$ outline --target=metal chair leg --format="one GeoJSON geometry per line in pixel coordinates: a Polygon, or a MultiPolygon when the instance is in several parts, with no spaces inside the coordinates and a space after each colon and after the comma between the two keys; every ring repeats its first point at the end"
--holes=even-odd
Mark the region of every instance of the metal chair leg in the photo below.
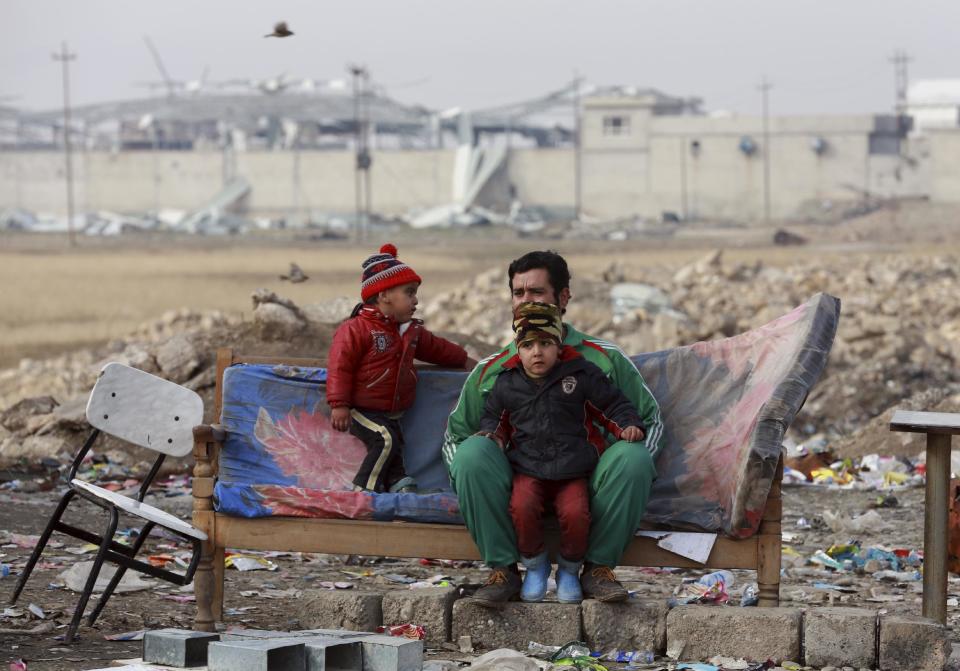
{"type": "Polygon", "coordinates": [[[94,588],[108,549],[118,526],[119,516],[116,507],[110,507],[110,520],[104,533],[100,547],[75,610],[74,615],[65,638],[65,643],[70,644],[73,640],[81,620],[89,598],[94,588]]]}
{"type": "MultiPolygon", "coordinates": [[[[88,626],[93,626],[102,610],[111,596],[127,570],[126,566],[117,564],[114,574],[110,582],[97,602],[96,606],[89,616],[87,622],[88,626]]],[[[140,532],[137,539],[132,547],[132,551],[130,555],[131,559],[135,558],[143,544],[155,525],[152,521],[147,523],[140,532]]]]}
{"type": "Polygon", "coordinates": [[[55,529],[55,525],[59,522],[67,506],[76,494],[75,490],[68,490],[61,498],[46,527],[37,542],[25,567],[22,572],[12,595],[9,600],[10,605],[15,604],[21,594],[49,539],[55,529]]]}

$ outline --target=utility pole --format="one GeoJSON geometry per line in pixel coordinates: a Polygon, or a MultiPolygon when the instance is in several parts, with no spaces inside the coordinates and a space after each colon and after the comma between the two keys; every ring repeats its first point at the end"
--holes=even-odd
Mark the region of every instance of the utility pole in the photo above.
{"type": "Polygon", "coordinates": [[[575,70],[573,84],[574,142],[574,211],[575,220],[579,221],[581,217],[582,207],[582,180],[581,157],[581,117],[580,78],[578,72],[575,70]]]}
{"type": "Polygon", "coordinates": [[[894,65],[895,105],[895,111],[898,117],[903,117],[906,113],[908,84],[909,83],[908,72],[908,64],[912,59],[905,50],[897,49],[889,59],[894,65]]]}
{"type": "Polygon", "coordinates": [[[368,105],[362,105],[361,97],[366,95],[366,91],[369,74],[364,66],[352,65],[347,68],[353,78],[354,123],[355,135],[355,209],[356,225],[355,236],[358,241],[363,240],[365,236],[369,214],[370,200],[369,169],[372,162],[367,144],[367,127],[368,105]]]}
{"type": "Polygon", "coordinates": [[[65,169],[67,193],[68,228],[69,243],[72,248],[76,244],[73,226],[74,213],[73,190],[73,174],[72,170],[70,104],[69,97],[69,62],[76,59],[76,54],[68,51],[67,45],[64,41],[61,46],[61,52],[52,54],[53,60],[62,62],[63,102],[64,108],[63,137],[65,152],[65,169]]]}
{"type": "Polygon", "coordinates": [[[770,144],[769,121],[769,91],[773,86],[764,75],[758,87],[762,95],[763,143],[763,182],[764,218],[765,224],[769,225],[771,220],[770,175],[770,144]]]}

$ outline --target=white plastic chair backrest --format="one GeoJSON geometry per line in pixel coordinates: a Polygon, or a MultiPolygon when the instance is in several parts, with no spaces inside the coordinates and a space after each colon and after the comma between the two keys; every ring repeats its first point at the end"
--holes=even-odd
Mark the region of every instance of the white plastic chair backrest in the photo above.
{"type": "Polygon", "coordinates": [[[192,450],[193,442],[192,429],[203,422],[203,402],[198,394],[182,386],[120,363],[113,362],[104,366],[88,400],[85,416],[92,426],[104,432],[139,446],[172,456],[185,456],[192,450]]]}

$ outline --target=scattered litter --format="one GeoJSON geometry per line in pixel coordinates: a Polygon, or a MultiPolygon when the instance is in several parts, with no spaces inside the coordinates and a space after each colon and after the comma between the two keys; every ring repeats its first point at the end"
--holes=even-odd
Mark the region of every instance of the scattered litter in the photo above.
{"type": "Polygon", "coordinates": [[[173,601],[179,603],[190,603],[196,601],[195,596],[191,595],[176,595],[169,594],[161,596],[161,599],[173,601]]]}
{"type": "Polygon", "coordinates": [[[231,554],[225,558],[225,566],[228,568],[233,567],[240,571],[249,571],[262,570],[275,571],[279,568],[275,563],[262,557],[247,555],[231,554]]]}
{"type": "Polygon", "coordinates": [[[318,583],[320,587],[331,590],[338,589],[342,590],[351,589],[354,587],[354,584],[349,582],[331,581],[322,581],[318,583]]]}
{"type": "Polygon", "coordinates": [[[109,635],[104,635],[104,639],[110,641],[138,641],[143,639],[145,631],[143,630],[136,631],[133,631],[109,635]]]}
{"type": "Polygon", "coordinates": [[[27,671],[27,664],[21,659],[10,662],[9,667],[9,671],[27,671]]]}
{"type": "Polygon", "coordinates": [[[518,651],[506,648],[491,651],[475,659],[470,667],[471,671],[540,671],[542,663],[518,651]]]}
{"type": "Polygon", "coordinates": [[[83,555],[98,550],[99,546],[91,543],[92,544],[87,544],[81,547],[71,547],[63,548],[65,552],[76,555],[83,555]]]}
{"type": "Polygon", "coordinates": [[[897,582],[910,582],[922,580],[922,574],[918,571],[904,571],[883,570],[873,573],[873,579],[878,580],[897,582]]]}
{"type": "Polygon", "coordinates": [[[39,619],[46,619],[46,614],[42,608],[36,604],[30,603],[26,609],[34,616],[39,619]]]}
{"type": "Polygon", "coordinates": [[[423,626],[410,624],[410,623],[392,626],[381,626],[377,628],[377,633],[385,633],[391,636],[407,638],[417,640],[421,640],[425,638],[425,630],[423,626]]]}
{"type": "Polygon", "coordinates": [[[733,658],[719,655],[708,659],[709,662],[723,669],[723,671],[740,671],[755,668],[755,665],[741,658],[733,658]]]}
{"type": "Polygon", "coordinates": [[[655,653],[648,651],[632,651],[615,650],[599,655],[600,661],[608,661],[620,663],[641,664],[648,664],[654,662],[655,658],[655,653]]]}
{"type": "Polygon", "coordinates": [[[704,604],[709,603],[724,604],[730,599],[726,587],[734,585],[735,577],[730,571],[722,570],[705,575],[695,581],[686,580],[674,590],[674,596],[669,600],[670,606],[697,603],[704,604]]]}
{"type": "Polygon", "coordinates": [[[748,607],[757,606],[759,602],[759,589],[757,583],[751,583],[744,587],[741,597],[740,606],[743,607],[748,607]]]}
{"type": "Polygon", "coordinates": [[[828,526],[836,533],[862,534],[866,532],[871,532],[875,533],[883,530],[886,526],[882,517],[876,510],[870,510],[863,514],[856,517],[850,518],[842,514],[837,514],[824,510],[821,515],[828,526]]]}
{"type": "MultiPolygon", "coordinates": [[[[86,561],[77,563],[67,570],[60,573],[58,577],[65,585],[70,590],[78,593],[83,591],[89,574],[93,566],[94,561],[86,561]]],[[[157,586],[156,582],[143,579],[140,573],[128,570],[124,574],[113,593],[129,593],[153,588],[157,586]]],[[[93,593],[102,593],[107,587],[115,572],[116,568],[111,565],[103,564],[93,589],[93,593]]]]}

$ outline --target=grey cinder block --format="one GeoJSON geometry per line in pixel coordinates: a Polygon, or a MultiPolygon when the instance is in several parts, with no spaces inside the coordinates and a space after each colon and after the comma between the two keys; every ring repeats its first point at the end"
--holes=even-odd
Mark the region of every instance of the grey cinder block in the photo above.
{"type": "Polygon", "coordinates": [[[615,650],[630,650],[651,651],[657,654],[664,654],[666,646],[666,618],[669,609],[665,601],[646,601],[631,599],[622,603],[605,603],[589,598],[581,603],[582,619],[585,640],[592,650],[604,652],[615,650]]]}
{"type": "Polygon", "coordinates": [[[685,605],[672,608],[667,617],[667,649],[673,642],[685,641],[683,659],[706,661],[716,655],[745,658],[752,661],[799,661],[801,653],[801,632],[802,618],[800,610],[780,607],[743,608],[685,605]],[[737,634],[737,632],[750,632],[750,636],[737,634]]]}
{"type": "Polygon", "coordinates": [[[350,641],[342,638],[307,639],[305,643],[305,651],[306,671],[356,671],[362,668],[362,651],[360,639],[350,641]]]}
{"type": "Polygon", "coordinates": [[[238,640],[212,643],[208,650],[208,671],[305,671],[305,638],[274,638],[257,640],[238,640]]]}
{"type": "Polygon", "coordinates": [[[412,623],[424,626],[426,646],[438,647],[449,640],[453,604],[457,597],[457,589],[452,587],[434,587],[392,591],[384,594],[382,602],[383,624],[389,626],[412,623]]]}
{"type": "Polygon", "coordinates": [[[876,664],[877,622],[877,611],[868,609],[837,607],[809,608],[804,615],[804,637],[805,663],[812,666],[823,667],[828,666],[866,668],[874,668],[876,664]]]}
{"type": "Polygon", "coordinates": [[[164,629],[145,632],[143,640],[142,655],[144,662],[176,667],[206,666],[208,645],[219,640],[219,635],[210,633],[176,629],[164,629]]]}
{"type": "Polygon", "coordinates": [[[297,616],[300,624],[308,629],[324,628],[329,629],[343,629],[372,632],[382,624],[381,594],[370,592],[332,590],[307,590],[295,606],[297,616]]]}
{"type": "Polygon", "coordinates": [[[362,646],[363,664],[362,671],[420,671],[423,663],[423,641],[396,637],[378,635],[358,639],[362,646]]]}
{"type": "Polygon", "coordinates": [[[581,640],[581,608],[578,604],[508,602],[500,609],[487,608],[477,604],[471,599],[458,599],[453,606],[451,640],[459,640],[459,636],[470,635],[474,646],[481,649],[512,648],[516,650],[526,650],[530,641],[535,641],[548,645],[562,645],[571,641],[581,640]]]}
{"type": "Polygon", "coordinates": [[[880,618],[879,647],[879,668],[883,671],[939,671],[945,667],[951,654],[951,646],[949,634],[946,628],[937,621],[917,616],[895,615],[887,615],[880,618]]]}

